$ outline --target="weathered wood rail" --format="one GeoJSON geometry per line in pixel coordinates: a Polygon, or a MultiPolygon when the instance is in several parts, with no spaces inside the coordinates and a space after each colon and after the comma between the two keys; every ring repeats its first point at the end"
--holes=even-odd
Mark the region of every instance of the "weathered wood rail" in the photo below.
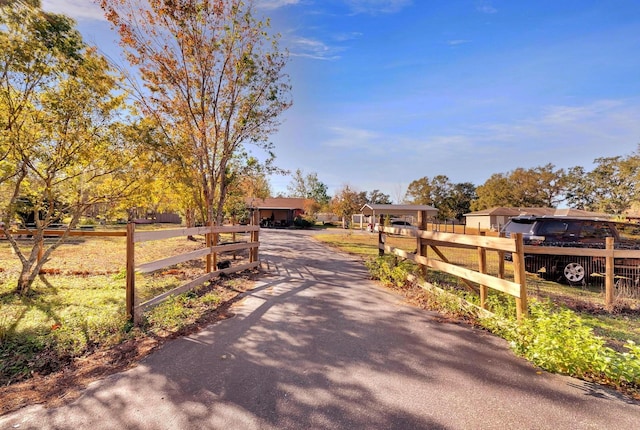
{"type": "MultiPolygon", "coordinates": [[[[44,230],[39,244],[42,251],[44,237],[66,236],[103,237],[126,237],[126,297],[125,302],[126,312],[129,318],[138,323],[143,312],[161,303],[171,296],[186,292],[223,274],[229,274],[251,269],[259,266],[259,226],[254,225],[238,226],[214,226],[151,231],[136,231],[135,223],[129,222],[126,231],[105,231],[50,229],[44,230]],[[206,269],[205,274],[185,284],[163,293],[142,303],[136,304],[136,294],[135,277],[136,273],[151,273],[164,268],[200,258],[206,258],[206,269]],[[150,241],[164,240],[176,237],[197,236],[205,236],[206,248],[200,249],[142,264],[135,266],[135,244],[150,241]],[[217,270],[217,258],[219,254],[238,251],[248,250],[250,256],[247,263],[217,270]],[[236,233],[249,233],[249,241],[224,244],[219,244],[219,238],[221,234],[231,234],[235,237],[236,233]]],[[[11,231],[15,235],[35,235],[37,231],[28,229],[11,231]]]]}
{"type": "Polygon", "coordinates": [[[215,226],[153,231],[135,232],[135,223],[129,223],[127,227],[127,246],[126,305],[127,313],[134,323],[138,323],[143,312],[161,303],[172,296],[186,292],[211,280],[223,274],[229,274],[251,269],[259,266],[258,254],[259,244],[259,226],[250,225],[242,226],[215,226]],[[135,278],[135,273],[149,273],[184,262],[198,259],[206,257],[206,269],[205,274],[180,286],[172,289],[142,303],[136,305],[135,278]],[[194,235],[203,235],[207,244],[206,248],[188,252],[135,266],[135,244],[149,241],[164,240],[176,237],[196,236],[194,235]],[[249,263],[221,269],[217,269],[217,256],[221,253],[248,249],[249,253],[249,263]],[[229,233],[234,234],[239,233],[249,233],[249,242],[218,244],[220,234],[229,233]]]}
{"type": "Polygon", "coordinates": [[[426,213],[418,213],[419,228],[406,228],[384,227],[382,218],[379,229],[379,249],[380,255],[388,252],[414,262],[424,267],[423,274],[425,285],[431,288],[436,287],[428,282],[426,267],[453,275],[463,280],[469,289],[480,295],[480,308],[487,310],[487,298],[489,288],[505,293],[514,297],[516,302],[516,313],[519,321],[527,315],[527,301],[526,278],[524,267],[524,251],[522,235],[517,234],[510,238],[465,235],[461,234],[435,232],[426,230],[426,213]],[[514,267],[514,281],[504,279],[504,265],[501,266],[499,276],[487,275],[486,258],[487,251],[498,252],[502,259],[505,252],[511,253],[514,267]],[[446,247],[476,249],[478,254],[478,271],[450,263],[440,248],[446,247]],[[392,234],[416,238],[416,252],[412,253],[385,244],[387,234],[392,234]],[[429,249],[440,258],[433,258],[429,256],[429,249]]]}

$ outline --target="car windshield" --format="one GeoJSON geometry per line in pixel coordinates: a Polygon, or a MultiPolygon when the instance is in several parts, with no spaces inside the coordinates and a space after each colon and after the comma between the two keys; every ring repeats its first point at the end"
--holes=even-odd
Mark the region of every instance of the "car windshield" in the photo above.
{"type": "Polygon", "coordinates": [[[504,232],[513,233],[530,233],[533,225],[535,221],[527,219],[523,220],[511,219],[505,226],[503,230],[504,232]]]}

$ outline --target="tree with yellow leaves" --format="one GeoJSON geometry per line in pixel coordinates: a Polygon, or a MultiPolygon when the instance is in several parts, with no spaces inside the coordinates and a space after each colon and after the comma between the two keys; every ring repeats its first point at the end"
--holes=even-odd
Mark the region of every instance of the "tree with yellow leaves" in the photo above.
{"type": "Polygon", "coordinates": [[[75,227],[85,211],[95,203],[112,201],[128,193],[135,181],[136,172],[129,169],[135,153],[125,132],[126,126],[119,117],[124,107],[124,96],[118,92],[118,77],[113,73],[105,59],[84,43],[72,20],[62,15],[45,13],[40,9],[38,0],[24,1],[3,1],[0,5],[0,190],[0,213],[2,220],[0,228],[23,265],[15,291],[26,295],[35,278],[54,250],[66,240],[69,229],[75,227]],[[33,246],[28,250],[18,245],[12,229],[21,205],[28,207],[33,220],[33,246]],[[66,227],[64,235],[43,250],[41,246],[45,229],[63,221],[66,227]]]}
{"type": "Polygon", "coordinates": [[[100,0],[108,19],[118,31],[129,62],[136,68],[144,84],[134,85],[142,114],[153,118],[167,138],[164,145],[155,149],[166,155],[183,169],[192,184],[200,189],[206,211],[206,222],[222,223],[232,169],[244,163],[236,163],[237,158],[245,155],[248,144],[254,144],[269,157],[273,155],[269,137],[279,125],[278,116],[290,106],[288,78],[284,72],[287,57],[278,50],[277,37],[269,36],[266,25],[254,18],[252,3],[239,0],[100,0]]]}

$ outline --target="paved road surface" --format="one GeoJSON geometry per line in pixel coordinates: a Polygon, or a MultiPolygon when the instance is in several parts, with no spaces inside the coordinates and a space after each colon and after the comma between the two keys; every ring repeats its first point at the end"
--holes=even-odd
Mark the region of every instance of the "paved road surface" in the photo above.
{"type": "Polygon", "coordinates": [[[640,428],[640,406],[597,387],[575,379],[544,373],[512,355],[504,341],[466,326],[438,322],[437,315],[405,305],[401,298],[369,281],[364,267],[357,259],[328,249],[310,239],[304,231],[262,231],[261,257],[270,274],[233,309],[237,316],[215,324],[198,334],[169,342],[133,369],[91,384],[81,398],[66,406],[49,410],[35,405],[0,418],[0,428],[41,429],[452,429],[633,429],[640,428]]]}

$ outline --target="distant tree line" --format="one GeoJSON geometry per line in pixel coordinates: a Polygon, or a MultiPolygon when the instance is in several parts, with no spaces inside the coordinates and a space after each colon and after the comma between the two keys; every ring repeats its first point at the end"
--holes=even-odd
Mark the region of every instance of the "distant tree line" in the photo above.
{"type": "Polygon", "coordinates": [[[406,203],[431,205],[439,209],[439,218],[444,219],[461,219],[464,213],[497,207],[557,207],[562,204],[567,207],[589,211],[613,214],[620,214],[633,209],[639,195],[640,187],[640,155],[636,152],[627,156],[605,157],[594,159],[595,167],[589,171],[580,165],[567,169],[557,168],[552,164],[531,168],[517,168],[509,172],[492,174],[482,185],[476,187],[469,182],[453,184],[446,175],[437,175],[432,178],[426,177],[413,181],[409,184],[405,198],[406,203]]]}
{"type": "MultiPolygon", "coordinates": [[[[508,172],[492,174],[482,185],[477,186],[469,182],[454,183],[445,175],[427,176],[414,180],[408,185],[403,201],[398,203],[432,206],[438,208],[438,218],[462,220],[465,213],[496,207],[557,207],[561,205],[571,208],[611,214],[620,214],[633,209],[640,194],[640,154],[636,152],[626,156],[602,157],[594,160],[595,167],[589,171],[580,165],[564,170],[552,164],[530,168],[517,168],[508,172]]],[[[315,199],[328,211],[346,217],[359,212],[365,203],[392,204],[391,198],[378,190],[360,192],[346,185],[331,199],[327,194],[327,187],[320,181],[315,173],[305,176],[298,170],[293,178],[289,196],[315,199]]]]}

